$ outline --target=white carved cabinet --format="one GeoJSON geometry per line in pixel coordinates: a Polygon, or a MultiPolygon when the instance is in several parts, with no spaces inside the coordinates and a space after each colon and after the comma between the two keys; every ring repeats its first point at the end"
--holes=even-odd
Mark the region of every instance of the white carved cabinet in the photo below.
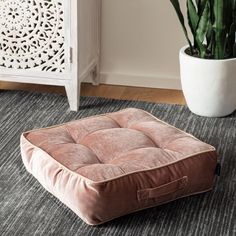
{"type": "Polygon", "coordinates": [[[5,81],[10,81],[22,83],[26,83],[56,85],[65,87],[71,110],[77,110],[79,106],[80,92],[80,84],[87,76],[91,76],[94,84],[99,84],[100,40],[100,20],[101,0],[0,0],[0,80],[5,81]]]}

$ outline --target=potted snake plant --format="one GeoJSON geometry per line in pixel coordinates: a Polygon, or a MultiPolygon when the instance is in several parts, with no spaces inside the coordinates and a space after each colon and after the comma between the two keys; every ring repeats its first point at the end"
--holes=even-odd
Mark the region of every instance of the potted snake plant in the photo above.
{"type": "Polygon", "coordinates": [[[221,117],[231,114],[236,108],[236,0],[186,0],[187,4],[187,15],[188,23],[192,36],[190,39],[187,28],[185,25],[185,20],[178,0],[170,0],[177,14],[187,40],[189,44],[180,50],[180,63],[181,81],[184,95],[188,106],[191,111],[198,115],[212,117],[221,117]]]}

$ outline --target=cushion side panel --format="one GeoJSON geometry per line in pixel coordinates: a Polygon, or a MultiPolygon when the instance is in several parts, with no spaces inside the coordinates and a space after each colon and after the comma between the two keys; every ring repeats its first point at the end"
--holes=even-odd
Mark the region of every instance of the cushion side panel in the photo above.
{"type": "Polygon", "coordinates": [[[97,183],[87,180],[79,175],[64,168],[60,165],[49,155],[42,150],[31,144],[22,136],[21,141],[22,155],[23,161],[28,171],[34,175],[43,186],[47,190],[53,194],[78,215],[88,224],[95,225],[105,222],[122,215],[155,205],[174,200],[174,199],[200,192],[206,191],[212,188],[217,157],[214,151],[209,152],[190,157],[179,162],[156,169],[123,176],[123,177],[106,182],[97,183]],[[160,197],[154,197],[138,198],[137,193],[144,190],[156,188],[182,178],[186,177],[188,181],[183,189],[178,189],[160,197]]]}
{"type": "Polygon", "coordinates": [[[66,169],[61,165],[55,161],[52,157],[42,150],[32,145],[22,134],[21,139],[21,149],[22,159],[25,166],[28,172],[32,174],[39,182],[44,188],[56,197],[78,215],[82,219],[88,224],[94,224],[101,221],[97,219],[95,214],[96,210],[92,205],[95,205],[94,202],[97,198],[97,192],[93,189],[89,183],[89,180],[84,179],[79,175],[72,172],[66,169]]]}
{"type": "Polygon", "coordinates": [[[195,156],[167,166],[158,169],[142,172],[130,174],[123,177],[99,184],[93,183],[93,188],[97,190],[98,193],[97,200],[93,202],[99,202],[99,207],[96,212],[96,219],[100,219],[100,222],[92,222],[98,224],[108,221],[112,219],[135,211],[175,200],[175,199],[207,191],[212,189],[214,180],[217,157],[216,153],[213,151],[203,154],[199,154],[195,156]],[[180,182],[178,189],[172,191],[173,185],[170,185],[170,189],[165,189],[164,195],[161,189],[162,195],[152,196],[154,195],[138,197],[138,192],[142,191],[147,193],[161,186],[164,186],[181,179],[185,180],[185,182],[180,182]]]}

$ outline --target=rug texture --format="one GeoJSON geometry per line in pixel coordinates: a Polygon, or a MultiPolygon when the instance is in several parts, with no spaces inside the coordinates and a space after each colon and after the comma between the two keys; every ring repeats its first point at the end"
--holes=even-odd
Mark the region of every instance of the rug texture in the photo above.
{"type": "Polygon", "coordinates": [[[194,115],[185,106],[157,104],[133,101],[125,101],[96,98],[82,98],[80,112],[70,112],[66,97],[61,95],[53,94],[45,94],[10,91],[0,91],[0,235],[20,236],[43,235],[79,235],[83,236],[92,235],[111,236],[115,235],[124,236],[147,236],[151,235],[164,236],[206,235],[229,236],[236,235],[236,113],[224,118],[205,118],[194,115]],[[215,146],[219,154],[222,166],[221,177],[216,180],[214,191],[178,200],[164,205],[134,213],[117,219],[97,227],[89,226],[82,222],[80,218],[58,200],[43,189],[40,185],[25,169],[21,160],[19,144],[20,136],[22,132],[36,128],[44,127],[98,114],[116,111],[128,107],[135,107],[143,109],[171,124],[192,134],[203,141],[215,146]]]}

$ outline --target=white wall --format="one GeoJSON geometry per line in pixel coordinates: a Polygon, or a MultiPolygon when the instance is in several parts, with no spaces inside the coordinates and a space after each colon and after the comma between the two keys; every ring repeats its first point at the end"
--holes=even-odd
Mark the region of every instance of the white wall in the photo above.
{"type": "Polygon", "coordinates": [[[180,47],[186,44],[182,31],[172,6],[169,0],[103,0],[102,29],[102,63],[101,67],[102,77],[102,83],[138,86],[166,88],[180,88],[179,74],[178,53],[180,47]]]}

